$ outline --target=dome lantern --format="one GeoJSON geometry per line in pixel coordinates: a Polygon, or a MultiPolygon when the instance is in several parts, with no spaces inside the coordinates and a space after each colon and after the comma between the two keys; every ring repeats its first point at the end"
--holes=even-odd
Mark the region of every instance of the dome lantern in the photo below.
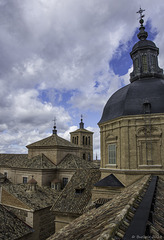
{"type": "Polygon", "coordinates": [[[144,22],[143,17],[146,16],[142,14],[144,10],[140,9],[137,13],[141,14],[140,15],[140,21],[139,21],[141,25],[139,29],[140,31],[137,36],[138,36],[139,40],[134,46],[131,53],[130,54],[133,61],[133,71],[130,75],[130,82],[131,82],[145,78],[150,77],[164,78],[163,71],[163,69],[159,68],[158,63],[158,58],[159,50],[153,42],[149,40],[147,40],[148,34],[145,30],[145,28],[143,25],[144,22]]]}

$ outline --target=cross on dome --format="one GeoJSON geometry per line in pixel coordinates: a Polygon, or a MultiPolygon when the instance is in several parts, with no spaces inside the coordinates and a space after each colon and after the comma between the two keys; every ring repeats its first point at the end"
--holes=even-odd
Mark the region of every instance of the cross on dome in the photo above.
{"type": "Polygon", "coordinates": [[[55,116],[53,121],[54,123],[54,125],[53,134],[57,134],[56,125],[56,120],[57,120],[55,116]]]}
{"type": "Polygon", "coordinates": [[[138,12],[135,12],[140,14],[140,19],[141,19],[146,15],[141,14],[146,10],[142,9],[141,10],[141,6],[138,12]]]}

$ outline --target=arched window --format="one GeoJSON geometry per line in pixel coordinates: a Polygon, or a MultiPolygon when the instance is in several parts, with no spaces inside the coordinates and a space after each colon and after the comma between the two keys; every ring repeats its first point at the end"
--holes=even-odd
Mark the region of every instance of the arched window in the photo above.
{"type": "Polygon", "coordinates": [[[72,141],[74,144],[74,138],[73,136],[72,141]]]}
{"type": "Polygon", "coordinates": [[[134,61],[134,68],[136,72],[138,72],[139,64],[138,58],[137,57],[134,61]]]}
{"type": "Polygon", "coordinates": [[[87,144],[87,136],[86,138],[86,146],[87,144]]]}
{"type": "Polygon", "coordinates": [[[88,161],[90,161],[91,160],[90,153],[88,153],[88,161]]]}
{"type": "Polygon", "coordinates": [[[116,164],[116,144],[112,144],[114,143],[110,144],[109,143],[108,148],[109,164],[116,164]]]}
{"type": "Polygon", "coordinates": [[[75,138],[75,145],[76,143],[76,136],[75,138]]]}
{"type": "Polygon", "coordinates": [[[77,146],[78,144],[78,135],[77,137],[77,146]]]}
{"type": "Polygon", "coordinates": [[[83,146],[85,143],[85,137],[83,135],[83,146]]]}
{"type": "Polygon", "coordinates": [[[83,159],[87,158],[86,157],[85,152],[83,155],[83,159]]]}
{"type": "Polygon", "coordinates": [[[90,146],[90,135],[88,138],[88,143],[90,146]]]}
{"type": "Polygon", "coordinates": [[[148,70],[147,56],[146,55],[142,55],[142,62],[143,72],[147,72],[148,70]]]}
{"type": "Polygon", "coordinates": [[[151,58],[152,67],[155,68],[156,62],[156,56],[154,55],[152,55],[151,58]]]}
{"type": "Polygon", "coordinates": [[[151,112],[151,103],[147,101],[146,100],[143,104],[143,108],[145,109],[143,109],[145,114],[150,114],[151,112]]]}

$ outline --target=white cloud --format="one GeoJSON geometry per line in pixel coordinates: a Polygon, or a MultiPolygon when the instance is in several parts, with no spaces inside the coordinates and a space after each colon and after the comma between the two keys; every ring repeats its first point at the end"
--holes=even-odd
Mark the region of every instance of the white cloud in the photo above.
{"type": "Polygon", "coordinates": [[[70,141],[70,133],[78,129],[78,127],[76,126],[70,126],[66,131],[59,133],[59,136],[69,141],[70,141]]]}
{"type": "MultiPolygon", "coordinates": [[[[0,136],[2,144],[1,150],[8,151],[21,151],[23,144],[26,145],[26,142],[35,141],[39,137],[43,137],[50,133],[52,126],[52,120],[55,114],[57,118],[58,132],[67,139],[72,120],[71,112],[81,111],[93,111],[101,112],[104,105],[113,92],[114,92],[124,84],[129,83],[129,74],[132,69],[127,70],[128,73],[120,77],[110,69],[109,64],[114,55],[121,56],[123,50],[127,49],[127,43],[132,37],[136,29],[139,25],[136,12],[140,8],[141,1],[121,0],[100,0],[85,0],[81,1],[73,0],[36,0],[13,1],[7,0],[0,2],[0,50],[1,54],[0,67],[0,136]],[[117,51],[120,44],[123,44],[121,51],[117,51]],[[43,98],[44,91],[47,91],[47,98],[43,98]],[[66,97],[69,91],[69,100],[66,97]],[[16,143],[13,142],[16,137],[16,143]]],[[[152,20],[152,28],[157,30],[158,33],[155,41],[160,49],[160,54],[159,58],[160,66],[164,67],[164,48],[162,39],[164,39],[163,22],[162,18],[164,9],[163,0],[159,0],[154,8],[154,0],[145,0],[142,4],[146,14],[145,21],[149,18],[152,20]]],[[[98,152],[98,137],[95,145],[98,152]]],[[[98,136],[97,132],[94,136],[98,136]]]]}

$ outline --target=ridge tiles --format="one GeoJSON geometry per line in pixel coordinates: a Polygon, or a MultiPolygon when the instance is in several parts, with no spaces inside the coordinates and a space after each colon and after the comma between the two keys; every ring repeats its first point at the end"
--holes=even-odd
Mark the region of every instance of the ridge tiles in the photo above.
{"type": "Polygon", "coordinates": [[[52,135],[48,137],[33,143],[26,146],[27,148],[40,147],[52,147],[57,146],[72,147],[77,148],[77,145],[74,144],[69,141],[64,139],[60,137],[56,134],[52,134],[52,135]]]}

